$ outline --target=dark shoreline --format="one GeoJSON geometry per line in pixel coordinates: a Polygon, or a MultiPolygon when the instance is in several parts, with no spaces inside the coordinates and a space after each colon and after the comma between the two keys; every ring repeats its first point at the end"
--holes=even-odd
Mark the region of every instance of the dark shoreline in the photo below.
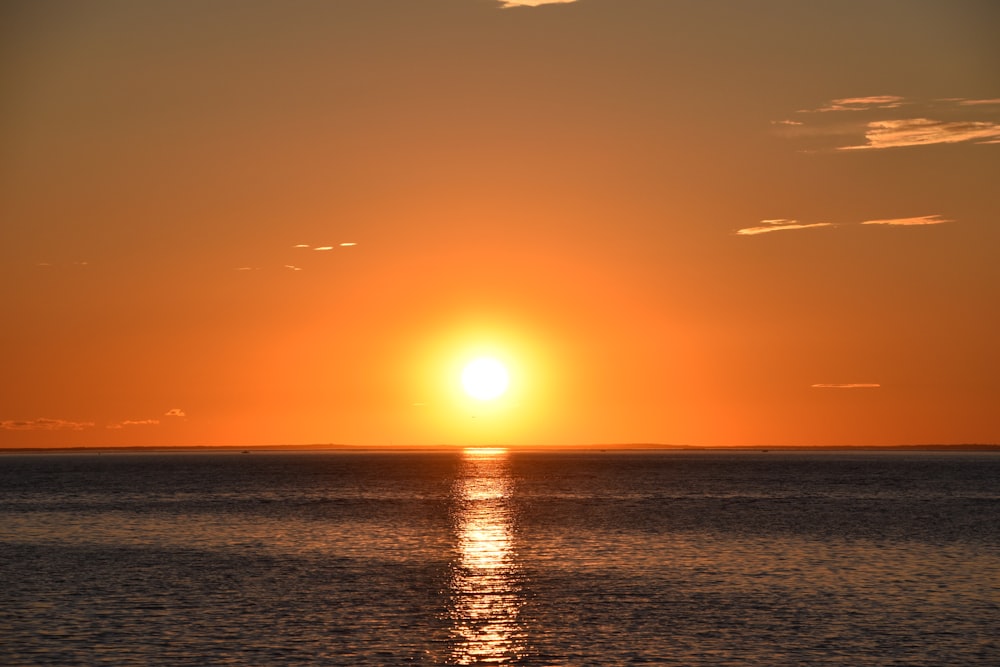
{"type": "Polygon", "coordinates": [[[591,452],[662,451],[687,452],[825,452],[836,451],[845,452],[884,451],[969,452],[1000,451],[1000,444],[962,444],[950,445],[930,444],[908,445],[825,445],[819,446],[797,445],[749,446],[701,446],[637,444],[553,445],[487,445],[477,446],[455,445],[411,445],[363,446],[335,444],[313,444],[309,445],[234,445],[123,446],[21,447],[0,448],[0,454],[49,453],[138,453],[171,452],[206,453],[299,452],[356,452],[360,453],[399,452],[441,452],[458,451],[469,448],[486,448],[495,447],[514,451],[573,452],[587,451],[591,452]]]}

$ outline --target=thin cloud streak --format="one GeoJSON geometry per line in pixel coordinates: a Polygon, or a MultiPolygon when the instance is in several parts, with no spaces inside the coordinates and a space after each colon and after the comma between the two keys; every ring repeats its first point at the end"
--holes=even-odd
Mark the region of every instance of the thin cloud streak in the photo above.
{"type": "Polygon", "coordinates": [[[127,420],[107,425],[106,428],[111,429],[121,429],[127,426],[146,425],[157,425],[161,422],[157,419],[143,419],[141,420],[127,420]]]}
{"type": "Polygon", "coordinates": [[[866,111],[874,109],[893,109],[902,106],[905,102],[904,97],[889,95],[876,96],[834,99],[825,106],[814,109],[806,109],[798,111],[802,113],[823,113],[841,111],[866,111]]]}
{"type": "Polygon", "coordinates": [[[308,244],[296,244],[290,247],[297,249],[308,249],[310,248],[315,251],[328,251],[333,250],[337,247],[348,247],[357,245],[357,242],[341,242],[336,245],[338,246],[330,245],[316,246],[314,247],[308,244]]]}
{"type": "Polygon", "coordinates": [[[802,224],[795,220],[776,219],[778,220],[762,220],[760,226],[744,228],[737,230],[735,234],[750,236],[779,231],[797,230],[832,226],[832,223],[824,222],[802,224]]]}
{"type": "Polygon", "coordinates": [[[37,430],[46,431],[69,430],[80,431],[94,426],[94,422],[79,422],[61,419],[43,418],[39,418],[34,420],[24,421],[8,420],[0,421],[0,429],[5,430],[15,430],[22,431],[37,430]]]}
{"type": "Polygon", "coordinates": [[[498,0],[501,4],[501,8],[534,7],[550,4],[567,4],[575,2],[577,0],[498,0]]]}
{"type": "Polygon", "coordinates": [[[882,386],[877,383],[819,383],[810,385],[811,388],[830,389],[866,389],[879,388],[882,386]]]}
{"type": "Polygon", "coordinates": [[[877,225],[900,226],[917,226],[934,225],[954,222],[954,220],[944,218],[940,215],[928,215],[926,216],[912,217],[908,218],[882,219],[870,220],[861,222],[862,225],[877,225]]]}
{"type": "Polygon", "coordinates": [[[808,229],[819,227],[835,226],[839,227],[857,224],[864,225],[905,226],[927,226],[955,222],[955,220],[946,218],[938,214],[912,217],[868,220],[857,223],[832,223],[828,222],[806,223],[801,223],[797,220],[787,219],[769,219],[761,220],[758,226],[743,228],[736,231],[737,235],[752,236],[777,231],[808,229]]]}
{"type": "Polygon", "coordinates": [[[996,98],[992,99],[959,99],[955,100],[959,105],[966,106],[996,105],[1000,105],[1000,98],[996,98]]]}
{"type": "Polygon", "coordinates": [[[176,417],[185,417],[186,413],[181,409],[175,408],[167,411],[163,416],[176,417]]]}

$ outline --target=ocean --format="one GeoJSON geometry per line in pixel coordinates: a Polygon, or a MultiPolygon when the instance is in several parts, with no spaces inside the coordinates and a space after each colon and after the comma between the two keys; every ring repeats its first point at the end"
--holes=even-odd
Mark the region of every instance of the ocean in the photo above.
{"type": "Polygon", "coordinates": [[[1000,666],[1000,452],[770,451],[575,451],[541,452],[470,449],[443,452],[51,453],[0,455],[0,665],[670,665],[722,667],[731,665],[1000,666]]]}

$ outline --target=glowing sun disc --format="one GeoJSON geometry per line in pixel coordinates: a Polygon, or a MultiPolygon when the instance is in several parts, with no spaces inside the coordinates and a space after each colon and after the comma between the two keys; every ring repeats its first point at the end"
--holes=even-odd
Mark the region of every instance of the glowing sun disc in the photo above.
{"type": "Polygon", "coordinates": [[[506,368],[500,361],[491,357],[480,357],[469,362],[464,368],[461,375],[462,384],[467,394],[472,397],[479,400],[490,400],[499,397],[507,390],[509,383],[509,376],[506,368]]]}

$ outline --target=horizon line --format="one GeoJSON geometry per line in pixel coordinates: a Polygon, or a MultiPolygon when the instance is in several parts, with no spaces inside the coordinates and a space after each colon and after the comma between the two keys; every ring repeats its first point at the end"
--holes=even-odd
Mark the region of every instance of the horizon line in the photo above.
{"type": "Polygon", "coordinates": [[[652,443],[608,443],[561,445],[547,444],[515,445],[498,443],[482,444],[452,444],[444,443],[429,445],[406,444],[372,445],[358,445],[334,443],[317,443],[313,444],[267,445],[105,445],[53,446],[0,446],[0,453],[49,452],[95,452],[190,451],[195,452],[218,451],[228,452],[335,451],[367,452],[408,451],[459,451],[466,448],[485,447],[496,447],[509,450],[534,451],[689,451],[722,450],[760,451],[843,450],[979,451],[1000,450],[1000,443],[913,443],[909,444],[761,445],[734,444],[726,445],[687,445],[652,443]]]}

